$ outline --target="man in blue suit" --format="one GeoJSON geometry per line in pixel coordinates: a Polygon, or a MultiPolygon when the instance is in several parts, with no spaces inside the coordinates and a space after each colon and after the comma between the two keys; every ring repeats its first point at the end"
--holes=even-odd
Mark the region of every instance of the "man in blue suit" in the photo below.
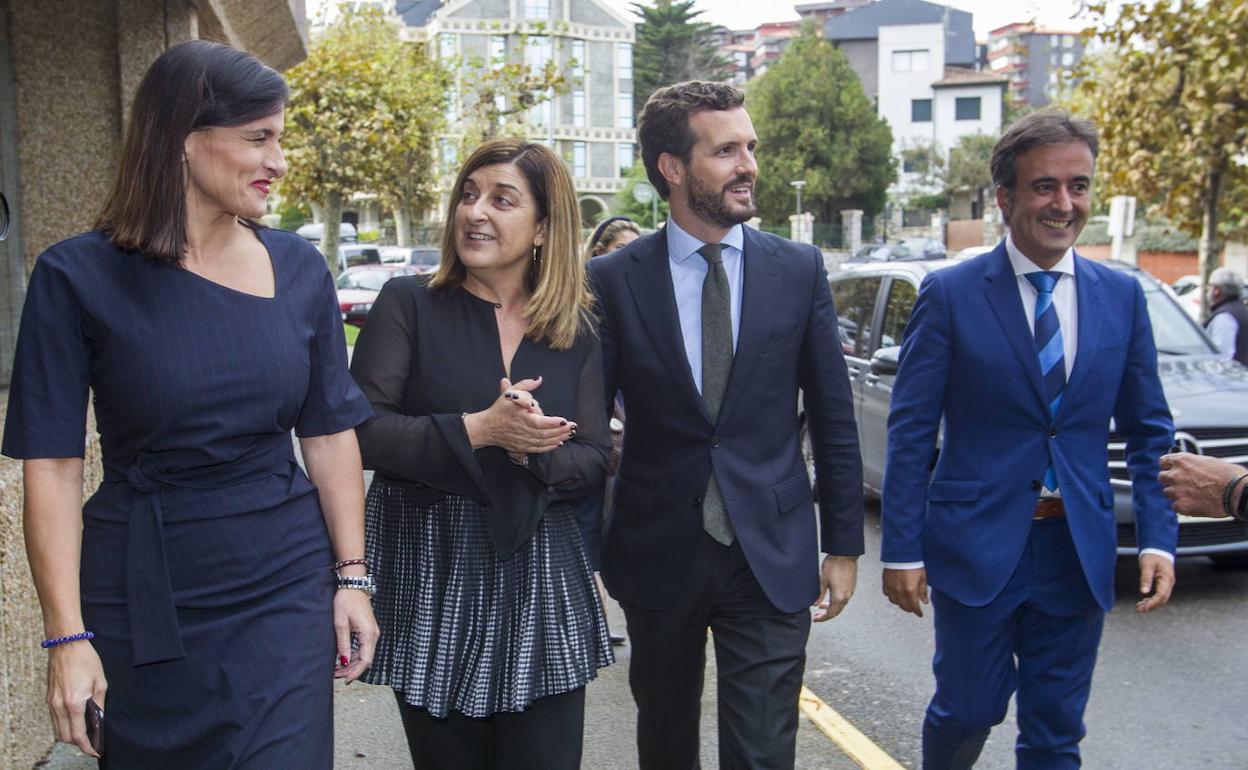
{"type": "Polygon", "coordinates": [[[1173,586],[1177,520],[1158,483],[1158,458],[1171,446],[1172,422],[1157,373],[1156,351],[1143,291],[1134,279],[1076,255],[1072,247],[1088,216],[1098,137],[1092,123],[1052,110],[1030,114],[1015,123],[995,145],[991,163],[997,201],[1010,226],[1006,240],[987,255],[932,273],[924,281],[907,328],[892,398],[882,515],[885,595],[901,608],[920,616],[931,585],[936,638],[935,689],[923,727],[924,769],[971,768],[993,726],[1003,721],[1010,696],[1017,692],[1018,768],[1071,768],[1080,766],[1078,747],[1105,612],[1113,606],[1116,530],[1106,457],[1111,418],[1125,437],[1137,520],[1141,598],[1136,610],[1144,613],[1165,603],[1173,586]],[[938,453],[936,438],[943,418],[944,432],[938,453]]]}
{"type": "Polygon", "coordinates": [[[632,651],[629,678],[638,709],[638,753],[642,770],[699,767],[699,717],[708,627],[713,630],[718,673],[720,765],[733,768],[792,768],[811,603],[819,601],[815,621],[836,616],[855,590],[857,557],[863,552],[862,470],[846,365],[840,351],[836,318],[820,251],[742,226],[754,213],[755,135],[740,92],[728,84],[695,81],[660,89],[650,97],[640,118],[639,139],[648,177],[670,206],[670,221],[658,232],[589,264],[599,298],[607,410],[619,392],[627,408],[627,427],[603,556],[603,581],[624,609],[632,651]],[[799,441],[798,392],[802,393],[814,452],[819,502],[819,530],[799,441]]]}

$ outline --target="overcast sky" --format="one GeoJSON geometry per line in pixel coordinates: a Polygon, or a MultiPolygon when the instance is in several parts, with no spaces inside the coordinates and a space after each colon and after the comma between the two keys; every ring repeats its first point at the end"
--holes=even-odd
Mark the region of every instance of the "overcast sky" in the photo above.
{"type": "MultiPolygon", "coordinates": [[[[954,8],[972,13],[975,33],[978,38],[986,38],[989,30],[1014,22],[1025,21],[1032,17],[1044,25],[1076,30],[1087,24],[1073,18],[1081,4],[1078,0],[955,0],[950,3],[954,8]]],[[[798,3],[773,5],[757,0],[696,0],[695,8],[703,11],[701,20],[735,29],[752,29],[765,22],[798,20],[798,16],[792,8],[798,3]]],[[[632,18],[630,0],[601,0],[622,13],[628,18],[632,18]]]]}

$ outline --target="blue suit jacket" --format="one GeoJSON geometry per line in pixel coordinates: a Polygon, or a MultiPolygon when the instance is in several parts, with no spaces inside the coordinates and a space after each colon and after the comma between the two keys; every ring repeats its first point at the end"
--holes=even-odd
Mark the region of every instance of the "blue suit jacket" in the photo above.
{"type": "Polygon", "coordinates": [[[900,369],[892,393],[887,462],[883,494],[883,561],[890,562],[924,561],[930,585],[965,605],[981,606],[996,598],[1013,572],[1027,542],[1042,478],[1051,453],[1072,536],[1090,589],[1102,608],[1112,607],[1116,540],[1113,492],[1108,479],[1107,443],[1111,417],[1126,438],[1140,547],[1175,551],[1178,522],[1157,481],[1158,458],[1171,444],[1173,426],[1157,372],[1156,349],[1142,288],[1134,278],[1075,255],[1078,314],[1077,355],[1056,418],[1049,417],[1036,351],[1004,242],[991,252],[954,267],[933,271],[924,281],[905,334],[900,369]],[[937,431],[943,416],[944,441],[933,469],[937,431]]]}
{"type": "Polygon", "coordinates": [[[846,367],[837,336],[837,322],[819,250],[748,228],[745,232],[742,306],[735,358],[717,423],[710,421],[692,377],[683,344],[672,283],[665,230],[640,239],[618,252],[592,260],[588,266],[599,300],[608,411],[618,390],[628,412],[622,460],[614,488],[613,509],[605,531],[602,574],[612,595],[623,602],[654,611],[671,605],[681,592],[702,527],[702,501],[713,465],[733,527],[750,566],[770,601],[781,611],[794,612],[811,605],[818,593],[818,543],[828,554],[862,554],[862,469],[846,367]],[[810,485],[799,446],[798,390],[803,390],[816,458],[821,530],[817,535],[810,485]]]}

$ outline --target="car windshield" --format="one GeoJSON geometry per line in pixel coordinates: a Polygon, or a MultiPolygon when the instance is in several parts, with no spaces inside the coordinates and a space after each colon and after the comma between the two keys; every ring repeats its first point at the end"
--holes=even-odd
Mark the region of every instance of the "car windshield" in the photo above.
{"type": "Polygon", "coordinates": [[[1162,355],[1206,355],[1214,352],[1208,339],[1196,324],[1155,280],[1145,274],[1137,273],[1136,277],[1143,288],[1158,352],[1162,355]]]}
{"type": "Polygon", "coordinates": [[[356,289],[374,291],[379,291],[384,284],[393,274],[388,270],[349,270],[341,274],[337,280],[336,285],[338,289],[356,289]]]}

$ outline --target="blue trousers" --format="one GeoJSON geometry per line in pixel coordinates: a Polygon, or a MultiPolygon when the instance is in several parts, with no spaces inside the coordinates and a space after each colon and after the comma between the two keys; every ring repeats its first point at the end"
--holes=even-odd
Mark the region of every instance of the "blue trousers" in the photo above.
{"type": "Polygon", "coordinates": [[[936,651],[933,665],[937,688],[927,710],[923,730],[923,766],[925,770],[958,770],[973,767],[992,727],[1004,720],[1010,698],[1016,691],[1019,735],[1016,745],[1017,767],[1021,770],[1061,770],[1080,767],[1078,744],[1086,732],[1083,721],[1105,613],[1090,593],[1064,517],[1036,521],[1018,568],[998,597],[983,607],[964,606],[938,591],[933,591],[936,651]]]}

